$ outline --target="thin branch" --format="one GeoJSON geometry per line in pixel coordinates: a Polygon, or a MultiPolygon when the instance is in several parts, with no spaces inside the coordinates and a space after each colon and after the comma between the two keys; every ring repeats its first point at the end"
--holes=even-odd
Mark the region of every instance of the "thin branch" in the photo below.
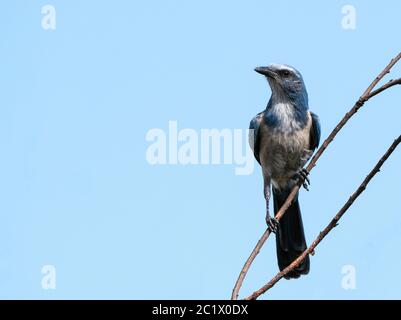
{"type": "Polygon", "coordinates": [[[381,80],[385,75],[389,73],[391,68],[401,59],[401,51],[396,57],[392,59],[385,69],[380,73],[366,90],[363,95],[364,96],[368,96],[370,93],[376,86],[381,80]]]}
{"type": "Polygon", "coordinates": [[[397,147],[401,141],[401,134],[392,144],[390,147],[367,176],[355,192],[351,196],[348,200],[323,231],[319,233],[318,237],[314,240],[310,247],[305,250],[297,259],[293,261],[290,265],[280,272],[265,285],[244,300],[254,300],[262,294],[271,288],[283,277],[289,272],[298,266],[306,257],[308,255],[314,252],[314,250],[317,246],[326,236],[333,228],[337,226],[340,219],[351,206],[354,202],[365,189],[373,177],[377,174],[384,163],[389,157],[397,147]]]}
{"type": "MultiPolygon", "coordinates": [[[[306,169],[309,173],[313,169],[317,161],[338,133],[348,121],[364,104],[367,101],[372,97],[398,83],[399,79],[384,85],[375,91],[371,92],[382,79],[401,58],[401,51],[396,57],[391,60],[389,64],[385,67],[381,73],[377,76],[350,110],[337,125],[326,139],[310,161],[306,169]]],[[[231,300],[237,300],[241,286],[250,267],[255,258],[270,235],[270,231],[267,229],[260,239],[242,268],[232,292],[231,300]]],[[[291,192],[282,206],[275,216],[275,218],[279,221],[291,204],[298,192],[301,184],[298,185],[294,186],[291,192]]]]}
{"type": "Polygon", "coordinates": [[[393,80],[393,79],[388,82],[379,88],[371,92],[368,96],[369,99],[374,96],[391,87],[392,86],[401,84],[401,78],[397,78],[399,79],[393,80]]]}

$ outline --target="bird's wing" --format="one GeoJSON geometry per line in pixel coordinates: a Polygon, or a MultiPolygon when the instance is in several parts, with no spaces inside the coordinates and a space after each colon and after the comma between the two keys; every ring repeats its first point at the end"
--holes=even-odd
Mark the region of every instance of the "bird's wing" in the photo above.
{"type": "Polygon", "coordinates": [[[260,164],[259,152],[260,146],[260,136],[259,131],[264,112],[260,112],[251,120],[249,128],[250,129],[249,134],[249,143],[252,150],[256,159],[259,163],[260,164]]]}
{"type": "Polygon", "coordinates": [[[315,114],[312,112],[310,112],[312,119],[312,123],[310,131],[310,140],[309,144],[310,150],[315,150],[318,146],[320,141],[321,131],[319,117],[315,114]]]}

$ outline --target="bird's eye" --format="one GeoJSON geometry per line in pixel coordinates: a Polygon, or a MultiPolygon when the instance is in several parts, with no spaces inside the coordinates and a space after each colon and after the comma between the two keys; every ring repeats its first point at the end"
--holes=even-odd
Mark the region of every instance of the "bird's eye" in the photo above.
{"type": "Polygon", "coordinates": [[[282,73],[285,77],[288,77],[290,74],[291,73],[287,70],[283,70],[282,73]]]}

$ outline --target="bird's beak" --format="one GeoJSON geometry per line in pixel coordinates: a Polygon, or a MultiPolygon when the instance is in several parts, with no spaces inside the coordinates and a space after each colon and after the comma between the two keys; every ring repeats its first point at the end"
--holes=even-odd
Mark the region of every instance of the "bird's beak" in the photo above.
{"type": "Polygon", "coordinates": [[[255,71],[261,74],[271,78],[275,78],[277,75],[271,68],[267,67],[257,67],[256,66],[255,71]]]}

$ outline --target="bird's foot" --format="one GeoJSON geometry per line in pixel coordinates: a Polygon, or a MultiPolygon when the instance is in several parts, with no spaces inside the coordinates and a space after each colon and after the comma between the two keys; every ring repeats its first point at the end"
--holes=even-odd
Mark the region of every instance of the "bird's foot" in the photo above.
{"type": "Polygon", "coordinates": [[[279,225],[279,222],[275,217],[271,217],[268,213],[266,216],[266,223],[270,232],[276,233],[278,229],[279,225]]]}
{"type": "Polygon", "coordinates": [[[308,191],[309,191],[309,189],[310,181],[308,177],[309,173],[306,168],[302,168],[294,175],[294,179],[298,180],[299,184],[300,182],[304,188],[308,191]]]}

